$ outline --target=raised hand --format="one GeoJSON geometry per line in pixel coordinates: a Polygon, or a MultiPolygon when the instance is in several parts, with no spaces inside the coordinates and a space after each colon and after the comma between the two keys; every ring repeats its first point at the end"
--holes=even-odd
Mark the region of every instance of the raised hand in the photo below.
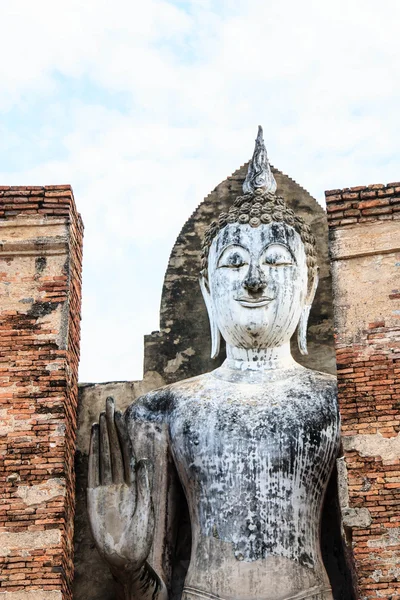
{"type": "Polygon", "coordinates": [[[90,525],[96,545],[100,553],[109,564],[114,574],[118,577],[118,573],[128,570],[132,573],[138,572],[144,564],[151,548],[154,526],[154,515],[151,498],[148,472],[145,459],[137,462],[122,414],[116,410],[113,398],[109,397],[106,401],[106,412],[100,414],[99,424],[92,425],[89,460],[89,470],[87,496],[90,525]]]}

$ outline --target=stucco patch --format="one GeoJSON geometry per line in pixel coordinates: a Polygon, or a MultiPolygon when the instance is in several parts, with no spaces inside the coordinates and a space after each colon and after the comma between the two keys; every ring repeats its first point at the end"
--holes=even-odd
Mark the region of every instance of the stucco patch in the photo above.
{"type": "Polygon", "coordinates": [[[343,446],[346,451],[356,450],[363,456],[380,456],[384,464],[387,462],[395,460],[400,457],[400,433],[395,437],[389,438],[385,438],[379,432],[375,434],[369,434],[343,437],[343,446]]]}
{"type": "Polygon", "coordinates": [[[377,538],[372,540],[367,540],[367,546],[371,548],[377,548],[394,546],[398,546],[400,543],[400,528],[390,528],[388,532],[377,538]]]}
{"type": "Polygon", "coordinates": [[[65,483],[62,479],[54,478],[55,479],[50,479],[43,483],[36,485],[28,486],[22,485],[18,486],[16,494],[21,498],[26,505],[40,504],[58,496],[65,496],[65,483]]]}
{"type": "Polygon", "coordinates": [[[370,526],[372,522],[372,518],[370,513],[367,508],[346,508],[342,510],[342,516],[344,525],[353,528],[353,527],[366,528],[370,526]]]}
{"type": "Polygon", "coordinates": [[[7,556],[17,549],[22,556],[24,551],[24,550],[41,549],[48,547],[58,546],[61,541],[61,534],[60,530],[52,529],[53,530],[13,533],[15,532],[0,532],[0,556],[7,556]]]}
{"type": "Polygon", "coordinates": [[[175,358],[168,361],[166,366],[164,370],[165,373],[175,373],[179,368],[182,364],[188,360],[181,352],[177,352],[175,358]]]}

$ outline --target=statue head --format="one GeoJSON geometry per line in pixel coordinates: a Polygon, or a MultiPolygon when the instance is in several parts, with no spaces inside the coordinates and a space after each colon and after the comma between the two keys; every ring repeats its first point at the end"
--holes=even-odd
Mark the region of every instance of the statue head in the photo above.
{"type": "Polygon", "coordinates": [[[308,225],[288,207],[282,197],[275,195],[276,185],[269,163],[260,126],[254,152],[243,187],[244,195],[237,198],[228,213],[221,213],[217,222],[213,222],[206,231],[203,248],[200,284],[210,320],[212,340],[212,357],[216,357],[219,351],[220,334],[230,346],[251,349],[279,347],[288,342],[297,328],[299,349],[302,354],[307,354],[306,332],[309,313],[318,282],[318,270],[315,254],[315,240],[308,225]]]}

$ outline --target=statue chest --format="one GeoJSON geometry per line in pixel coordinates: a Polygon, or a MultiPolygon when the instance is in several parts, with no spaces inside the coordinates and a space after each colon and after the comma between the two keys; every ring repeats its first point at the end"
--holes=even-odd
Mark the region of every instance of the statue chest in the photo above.
{"type": "Polygon", "coordinates": [[[303,394],[264,400],[237,398],[186,400],[178,403],[171,415],[170,424],[171,447],[178,472],[191,508],[203,534],[231,542],[239,554],[249,560],[266,556],[270,553],[284,555],[288,550],[291,557],[296,546],[308,565],[314,564],[312,548],[318,535],[319,513],[324,491],[337,453],[339,434],[339,422],[335,399],[303,394]],[[316,524],[310,532],[310,523],[316,524]]]}
{"type": "Polygon", "coordinates": [[[253,464],[252,471],[254,477],[256,465],[263,471],[293,474],[302,458],[302,468],[307,470],[313,463],[323,461],[326,451],[337,441],[338,429],[338,417],[335,403],[324,398],[304,395],[290,398],[278,398],[265,400],[228,398],[221,401],[211,399],[185,400],[178,404],[170,418],[170,432],[173,451],[180,459],[181,464],[194,476],[214,477],[217,473],[220,478],[225,473],[231,476],[243,474],[245,467],[253,464]]]}

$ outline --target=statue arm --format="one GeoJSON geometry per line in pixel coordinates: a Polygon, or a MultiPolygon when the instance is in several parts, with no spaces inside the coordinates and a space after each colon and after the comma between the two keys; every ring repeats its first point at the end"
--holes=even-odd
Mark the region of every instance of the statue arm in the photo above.
{"type": "Polygon", "coordinates": [[[100,415],[99,424],[93,424],[90,447],[88,487],[87,494],[90,525],[97,548],[102,557],[106,560],[117,583],[119,600],[167,600],[168,595],[166,586],[161,576],[157,574],[147,561],[153,540],[154,528],[154,512],[150,489],[148,460],[137,461],[124,419],[120,411],[115,411],[113,398],[107,398],[106,411],[100,415]]]}

